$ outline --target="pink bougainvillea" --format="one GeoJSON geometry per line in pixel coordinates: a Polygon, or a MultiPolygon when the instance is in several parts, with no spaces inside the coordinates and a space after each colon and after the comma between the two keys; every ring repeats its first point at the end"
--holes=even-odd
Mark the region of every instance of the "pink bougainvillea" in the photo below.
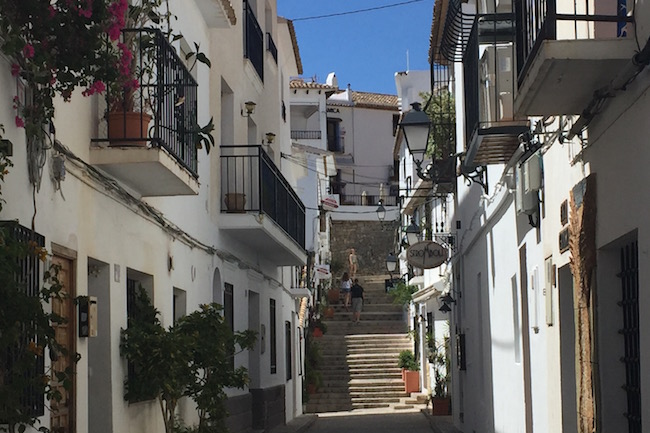
{"type": "Polygon", "coordinates": [[[26,44],[23,48],[22,52],[23,52],[24,57],[30,59],[28,58],[33,58],[35,54],[35,51],[33,45],[29,44],[26,44]]]}

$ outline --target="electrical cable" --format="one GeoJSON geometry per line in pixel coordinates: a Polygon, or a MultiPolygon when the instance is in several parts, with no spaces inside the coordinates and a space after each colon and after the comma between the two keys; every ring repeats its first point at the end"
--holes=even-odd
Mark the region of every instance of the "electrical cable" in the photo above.
{"type": "Polygon", "coordinates": [[[421,2],[426,0],[411,0],[403,2],[380,6],[375,7],[356,10],[337,13],[328,14],[316,16],[307,17],[303,17],[291,19],[291,22],[312,20],[342,16],[355,14],[374,11],[384,9],[402,6],[409,4],[421,2]]]}

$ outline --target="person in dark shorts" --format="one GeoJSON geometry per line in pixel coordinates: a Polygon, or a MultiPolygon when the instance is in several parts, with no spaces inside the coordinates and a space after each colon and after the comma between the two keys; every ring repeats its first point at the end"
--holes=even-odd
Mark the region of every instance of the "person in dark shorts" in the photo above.
{"type": "Polygon", "coordinates": [[[359,285],[359,280],[354,278],[354,283],[351,287],[351,296],[353,315],[353,320],[355,323],[359,323],[364,299],[363,293],[364,291],[363,287],[359,285]]]}

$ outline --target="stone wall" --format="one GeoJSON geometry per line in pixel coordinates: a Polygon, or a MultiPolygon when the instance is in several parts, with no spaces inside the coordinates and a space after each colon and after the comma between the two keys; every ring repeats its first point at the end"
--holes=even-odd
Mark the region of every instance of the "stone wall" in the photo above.
{"type": "Polygon", "coordinates": [[[387,274],[385,262],[389,251],[394,251],[397,240],[398,223],[394,221],[381,223],[377,221],[332,221],[331,234],[332,271],[334,279],[339,279],[344,271],[348,271],[348,258],[350,247],[355,249],[359,264],[358,275],[382,275],[387,274]]]}

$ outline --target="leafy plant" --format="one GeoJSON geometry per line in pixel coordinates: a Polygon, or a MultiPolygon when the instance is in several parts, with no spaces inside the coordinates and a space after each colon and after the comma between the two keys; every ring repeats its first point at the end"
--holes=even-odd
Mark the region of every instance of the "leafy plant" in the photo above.
{"type": "Polygon", "coordinates": [[[428,361],[432,364],[434,376],[434,397],[446,397],[448,394],[448,385],[449,379],[450,363],[445,350],[447,346],[448,338],[445,338],[445,344],[436,344],[435,339],[431,334],[427,334],[428,361]]]}
{"type": "Polygon", "coordinates": [[[407,370],[414,371],[419,371],[420,367],[415,357],[414,353],[410,350],[404,350],[399,353],[398,363],[398,367],[403,368],[407,370]]]}
{"type": "MultiPolygon", "coordinates": [[[[54,299],[63,300],[62,285],[58,278],[59,269],[58,265],[52,265],[44,273],[44,286],[35,297],[28,294],[24,285],[15,277],[21,274],[20,263],[25,259],[31,257],[45,261],[48,252],[33,242],[24,243],[14,239],[7,227],[0,226],[0,307],[0,379],[0,419],[5,426],[0,426],[0,431],[23,432],[26,426],[36,426],[39,421],[37,415],[24,401],[25,393],[29,392],[34,398],[54,402],[52,409],[64,398],[63,393],[70,389],[72,382],[73,367],[68,367],[60,372],[53,362],[42,371],[44,353],[49,353],[51,360],[67,356],[73,363],[79,360],[78,354],[70,352],[56,340],[54,326],[65,323],[65,318],[43,307],[54,299]],[[62,383],[62,387],[54,386],[53,382],[62,383]]],[[[38,431],[48,432],[47,427],[41,426],[38,431]]]]}
{"type": "Polygon", "coordinates": [[[441,88],[432,92],[424,92],[420,93],[420,97],[424,100],[429,101],[426,105],[425,110],[431,121],[431,128],[427,150],[427,156],[437,159],[445,159],[455,152],[456,148],[455,132],[456,128],[455,100],[453,95],[448,88],[441,88]]]}
{"type": "Polygon", "coordinates": [[[224,404],[226,397],[224,388],[231,387],[243,388],[248,381],[247,370],[243,367],[234,368],[233,360],[237,346],[242,350],[251,349],[256,339],[256,334],[251,330],[232,334],[221,313],[222,307],[217,304],[201,305],[198,310],[183,318],[175,325],[165,330],[158,318],[158,312],[152,305],[146,292],[140,287],[134,306],[136,311],[126,330],[122,330],[120,347],[122,355],[128,360],[134,373],[127,377],[125,398],[129,400],[157,398],[164,420],[166,433],[172,433],[182,420],[175,418],[177,404],[182,397],[191,397],[196,404],[199,414],[199,425],[195,427],[197,432],[223,432],[224,420],[227,414],[224,404]]]}
{"type": "Polygon", "coordinates": [[[412,301],[414,293],[418,290],[418,286],[414,285],[409,285],[401,281],[395,285],[393,289],[388,292],[393,298],[393,303],[398,304],[405,306],[409,305],[412,301]]]}
{"type": "Polygon", "coordinates": [[[314,329],[319,328],[322,332],[324,335],[327,331],[327,325],[319,318],[312,318],[310,321],[309,326],[309,330],[313,333],[314,329]]]}

